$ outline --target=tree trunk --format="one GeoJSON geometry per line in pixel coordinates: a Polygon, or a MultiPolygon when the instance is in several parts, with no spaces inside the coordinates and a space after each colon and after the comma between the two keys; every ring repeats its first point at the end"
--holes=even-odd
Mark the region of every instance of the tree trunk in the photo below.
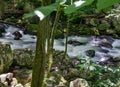
{"type": "Polygon", "coordinates": [[[46,63],[45,65],[46,61],[46,53],[45,49],[46,45],[45,46],[46,42],[46,25],[45,27],[46,23],[47,22],[48,22],[47,18],[44,19],[44,20],[40,22],[40,29],[38,31],[37,39],[36,48],[36,52],[34,61],[33,66],[32,80],[31,87],[43,87],[43,85],[44,81],[43,83],[44,79],[45,67],[46,63]]]}

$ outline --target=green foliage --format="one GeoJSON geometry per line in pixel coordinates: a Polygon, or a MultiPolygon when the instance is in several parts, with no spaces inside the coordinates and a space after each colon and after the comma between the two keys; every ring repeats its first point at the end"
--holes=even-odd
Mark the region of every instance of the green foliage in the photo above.
{"type": "Polygon", "coordinates": [[[81,5],[77,7],[75,7],[75,4],[70,5],[66,8],[65,9],[64,11],[66,15],[67,13],[67,15],[75,12],[79,9],[86,6],[91,5],[94,0],[87,0],[86,2],[81,5]]]}
{"type": "Polygon", "coordinates": [[[107,8],[117,3],[120,3],[120,0],[96,0],[98,1],[97,4],[97,9],[100,10],[107,8]]]}
{"type": "Polygon", "coordinates": [[[81,77],[87,80],[90,86],[91,87],[119,87],[120,77],[120,68],[118,67],[103,66],[99,65],[96,64],[91,61],[90,58],[89,58],[85,56],[80,56],[82,57],[77,57],[80,59],[81,63],[81,64],[78,65],[78,69],[79,69],[81,74],[80,75],[81,77]]]}
{"type": "MultiPolygon", "coordinates": [[[[59,5],[59,3],[56,3],[52,4],[48,6],[47,6],[40,7],[36,9],[34,10],[39,10],[40,11],[46,16],[47,16],[56,9],[59,5]]],[[[24,18],[27,18],[32,17],[36,15],[34,12],[34,11],[27,14],[24,15],[24,18]]]]}
{"type": "Polygon", "coordinates": [[[63,32],[62,31],[58,29],[59,30],[55,30],[55,36],[56,40],[58,38],[64,38],[63,32]]]}

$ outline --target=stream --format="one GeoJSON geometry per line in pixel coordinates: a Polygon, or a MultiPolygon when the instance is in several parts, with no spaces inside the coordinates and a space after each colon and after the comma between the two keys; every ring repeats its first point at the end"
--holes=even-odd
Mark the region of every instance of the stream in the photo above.
{"type": "MultiPolygon", "coordinates": [[[[109,36],[69,36],[68,39],[68,49],[67,53],[70,57],[74,57],[78,56],[85,55],[89,56],[94,62],[102,62],[106,63],[110,62],[111,59],[116,59],[116,58],[120,60],[120,39],[115,39],[109,36]]],[[[27,48],[32,49],[34,50],[36,46],[36,41],[37,39],[35,35],[26,34],[25,35],[21,29],[12,26],[8,26],[5,30],[6,32],[1,34],[4,36],[0,37],[0,42],[6,42],[10,44],[12,50],[17,49],[22,49],[27,48]],[[19,39],[21,40],[14,40],[15,37],[14,37],[13,33],[17,31],[21,33],[20,34],[23,36],[19,39]]],[[[64,51],[65,47],[65,39],[55,39],[54,44],[54,49],[57,50],[64,51]]]]}

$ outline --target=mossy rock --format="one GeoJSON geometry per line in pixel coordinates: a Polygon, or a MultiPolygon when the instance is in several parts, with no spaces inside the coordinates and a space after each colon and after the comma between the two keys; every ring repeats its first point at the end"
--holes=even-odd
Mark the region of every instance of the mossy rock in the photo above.
{"type": "Polygon", "coordinates": [[[13,55],[14,63],[16,63],[12,65],[18,65],[22,67],[32,68],[32,66],[33,60],[35,55],[34,50],[28,49],[17,49],[13,50],[13,55]]]}
{"type": "Polygon", "coordinates": [[[9,68],[11,65],[13,61],[12,52],[12,51],[9,44],[7,43],[1,43],[0,41],[0,73],[7,72],[5,71],[9,70],[9,68]]]}
{"type": "Polygon", "coordinates": [[[110,25],[106,23],[102,24],[101,23],[98,27],[99,30],[104,30],[109,29],[110,25]]]}

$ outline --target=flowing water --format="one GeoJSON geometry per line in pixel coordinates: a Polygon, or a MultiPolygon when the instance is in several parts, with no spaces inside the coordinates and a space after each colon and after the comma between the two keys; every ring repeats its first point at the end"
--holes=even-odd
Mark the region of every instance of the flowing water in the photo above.
{"type": "MultiPolygon", "coordinates": [[[[69,36],[68,39],[68,50],[67,52],[69,56],[73,57],[77,56],[84,55],[90,56],[93,61],[98,62],[98,61],[101,62],[107,61],[111,58],[120,58],[120,40],[118,39],[113,39],[112,37],[108,36],[98,36],[100,37],[94,36],[69,36]]],[[[3,37],[0,38],[0,42],[6,42],[10,43],[12,50],[17,49],[21,49],[26,48],[35,49],[36,45],[36,39],[37,39],[35,35],[24,34],[23,31],[18,28],[11,26],[10,26],[6,28],[6,32],[4,34],[3,32],[3,37]],[[14,40],[14,35],[12,34],[16,31],[19,31],[22,35],[22,36],[20,40],[14,40]]],[[[64,51],[65,47],[65,39],[55,39],[54,44],[54,49],[57,50],[64,51]]]]}

